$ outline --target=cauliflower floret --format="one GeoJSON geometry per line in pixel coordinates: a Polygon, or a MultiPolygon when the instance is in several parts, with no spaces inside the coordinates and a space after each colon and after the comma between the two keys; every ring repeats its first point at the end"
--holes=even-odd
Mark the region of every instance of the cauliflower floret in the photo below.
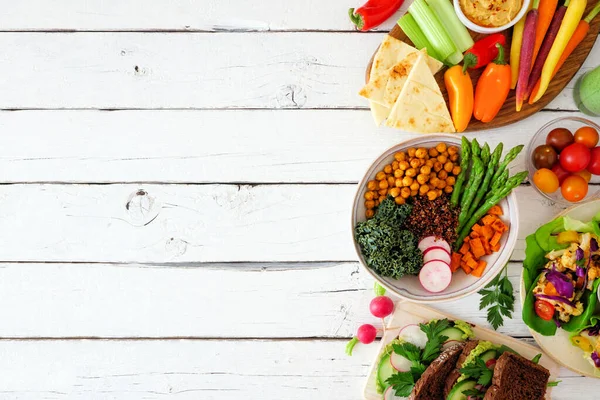
{"type": "Polygon", "coordinates": [[[562,270],[557,264],[557,269],[560,271],[564,271],[564,268],[566,268],[575,271],[577,266],[576,263],[576,255],[577,245],[573,243],[570,248],[566,250],[559,260],[558,264],[560,264],[564,267],[562,270]]]}
{"type": "Polygon", "coordinates": [[[555,308],[559,313],[559,319],[564,322],[568,322],[572,316],[580,316],[583,312],[583,305],[581,302],[577,302],[575,308],[568,305],[564,303],[548,300],[552,304],[556,307],[555,308]]]}
{"type": "Polygon", "coordinates": [[[559,250],[552,250],[551,252],[547,253],[545,257],[551,260],[555,260],[563,255],[566,251],[566,249],[563,249],[559,250]]]}
{"type": "Polygon", "coordinates": [[[589,255],[590,246],[590,242],[592,237],[590,233],[584,233],[580,235],[580,243],[579,247],[583,250],[586,257],[586,259],[589,255]]]}

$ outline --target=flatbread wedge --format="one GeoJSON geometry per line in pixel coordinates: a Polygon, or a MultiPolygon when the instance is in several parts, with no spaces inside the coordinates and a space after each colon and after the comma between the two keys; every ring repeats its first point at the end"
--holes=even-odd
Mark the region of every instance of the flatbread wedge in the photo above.
{"type": "Polygon", "coordinates": [[[435,133],[439,132],[454,133],[455,129],[443,96],[437,83],[426,62],[426,51],[423,49],[413,67],[402,90],[387,119],[386,126],[400,129],[411,132],[424,133],[435,133]]]}
{"type": "Polygon", "coordinates": [[[384,105],[389,108],[392,108],[406,82],[414,64],[419,57],[420,52],[413,52],[408,55],[402,60],[388,71],[388,80],[384,92],[384,105]]]}
{"type": "MultiPolygon", "coordinates": [[[[385,106],[384,97],[385,90],[389,77],[390,69],[412,53],[418,52],[417,49],[389,35],[386,35],[373,59],[373,63],[371,68],[369,81],[359,92],[360,95],[374,102],[385,106]]],[[[427,62],[434,73],[440,70],[443,64],[437,60],[427,56],[427,62]]]]}

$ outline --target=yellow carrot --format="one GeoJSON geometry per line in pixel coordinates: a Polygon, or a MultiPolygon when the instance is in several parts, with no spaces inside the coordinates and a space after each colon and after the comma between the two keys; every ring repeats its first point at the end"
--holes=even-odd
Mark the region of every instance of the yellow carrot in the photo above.
{"type": "MultiPolygon", "coordinates": [[[[513,29],[513,33],[510,52],[511,81],[511,89],[515,89],[517,83],[519,70],[520,58],[520,54],[523,38],[523,34],[525,23],[525,16],[516,23],[513,29]]],[[[533,2],[530,1],[529,10],[533,7],[533,2]]]]}
{"type": "Polygon", "coordinates": [[[544,64],[540,80],[540,87],[536,95],[533,99],[533,103],[537,102],[544,94],[548,88],[553,72],[559,61],[567,45],[579,23],[587,6],[587,0],[572,0],[569,5],[555,40],[544,64]]]}

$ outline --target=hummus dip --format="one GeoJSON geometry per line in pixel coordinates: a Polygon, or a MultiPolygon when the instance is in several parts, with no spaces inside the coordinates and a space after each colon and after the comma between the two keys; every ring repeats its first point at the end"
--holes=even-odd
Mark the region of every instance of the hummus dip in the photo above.
{"type": "Polygon", "coordinates": [[[478,25],[484,27],[498,27],[507,24],[514,19],[521,9],[523,5],[523,0],[459,0],[462,11],[469,20],[478,25]]]}

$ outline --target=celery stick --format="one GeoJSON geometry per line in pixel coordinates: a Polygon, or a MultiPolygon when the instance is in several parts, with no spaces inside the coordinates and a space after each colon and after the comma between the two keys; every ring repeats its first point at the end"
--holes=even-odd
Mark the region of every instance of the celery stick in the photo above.
{"type": "Polygon", "coordinates": [[[459,52],[463,53],[474,45],[474,41],[466,28],[457,17],[455,10],[450,0],[427,0],[427,3],[442,24],[451,39],[457,48],[459,52]]]}
{"type": "Polygon", "coordinates": [[[424,0],[415,0],[408,10],[436,51],[444,60],[454,63],[456,57],[455,55],[458,51],[456,47],[441,24],[438,18],[431,10],[424,0]],[[452,57],[452,61],[448,59],[452,57]]]}
{"type": "Polygon", "coordinates": [[[435,50],[429,41],[425,36],[412,16],[408,13],[407,13],[398,20],[398,24],[403,31],[406,35],[412,42],[417,49],[421,50],[422,48],[426,48],[428,55],[442,62],[445,61],[441,57],[435,50]]]}

